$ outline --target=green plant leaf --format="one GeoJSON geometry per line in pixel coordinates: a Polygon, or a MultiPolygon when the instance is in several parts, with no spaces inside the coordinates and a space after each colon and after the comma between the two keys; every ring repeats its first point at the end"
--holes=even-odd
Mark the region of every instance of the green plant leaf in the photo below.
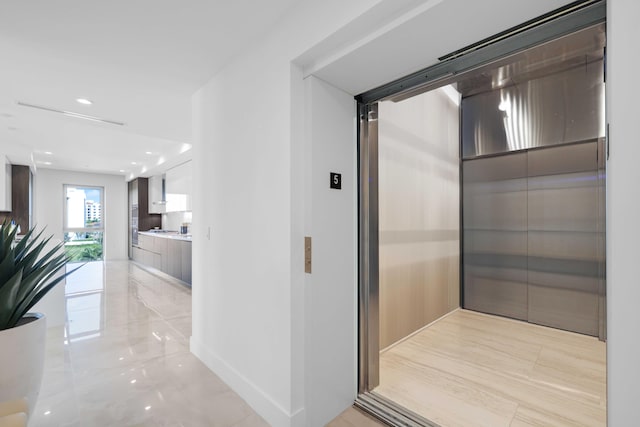
{"type": "Polygon", "coordinates": [[[16,243],[17,227],[10,227],[9,221],[4,221],[0,229],[0,330],[14,327],[23,316],[55,286],[61,282],[70,274],[77,270],[80,266],[63,274],[59,274],[67,263],[69,259],[62,250],[64,243],[57,244],[51,249],[45,250],[52,237],[42,238],[43,231],[36,232],[34,228],[29,229],[21,241],[16,243]]]}
{"type": "Polygon", "coordinates": [[[33,233],[35,232],[35,228],[32,228],[24,235],[20,242],[16,245],[14,250],[16,259],[22,259],[25,255],[41,237],[44,231],[44,229],[39,232],[36,236],[32,238],[33,233]]]}
{"type": "Polygon", "coordinates": [[[0,330],[6,329],[15,326],[9,323],[16,301],[18,291],[22,278],[22,270],[20,270],[10,279],[6,283],[0,290],[0,330]]]}
{"type": "Polygon", "coordinates": [[[16,265],[14,257],[12,254],[11,249],[5,258],[0,261],[0,289],[7,284],[7,282],[10,278],[14,276],[18,268],[16,265]]]}
{"type": "Polygon", "coordinates": [[[27,297],[27,295],[37,290],[38,286],[45,280],[53,275],[66,265],[66,260],[62,254],[37,270],[33,270],[29,275],[23,273],[22,284],[17,297],[19,302],[23,300],[27,297]]]}
{"type": "Polygon", "coordinates": [[[53,272],[42,281],[39,283],[47,283],[47,284],[39,287],[34,291],[28,294],[24,300],[20,302],[10,319],[10,323],[17,323],[24,315],[28,313],[30,309],[46,295],[52,288],[78,269],[85,265],[84,263],[70,271],[66,272],[50,281],[52,275],[56,273],[57,270],[53,272]]]}

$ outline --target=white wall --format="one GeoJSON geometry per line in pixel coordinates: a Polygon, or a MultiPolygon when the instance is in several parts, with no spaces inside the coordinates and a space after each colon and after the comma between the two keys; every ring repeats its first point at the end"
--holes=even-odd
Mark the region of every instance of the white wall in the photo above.
{"type": "MultiPolygon", "coordinates": [[[[193,320],[192,351],[234,388],[271,424],[277,426],[306,424],[304,370],[305,327],[304,310],[304,280],[302,254],[304,205],[308,201],[303,188],[305,171],[299,161],[307,155],[301,145],[304,135],[300,120],[291,121],[292,115],[301,118],[304,107],[304,87],[301,71],[290,62],[311,45],[376,2],[333,2],[305,5],[297,9],[271,34],[217,75],[194,96],[194,123],[193,288],[193,320]],[[342,10],[339,16],[331,12],[342,10]]],[[[349,339],[332,348],[333,356],[343,358],[349,369],[340,376],[350,387],[339,391],[342,404],[327,412],[334,416],[355,397],[354,339],[349,339]]],[[[344,291],[351,295],[340,318],[349,318],[345,334],[354,338],[354,253],[352,243],[346,247],[334,246],[335,256],[348,264],[350,273],[342,282],[344,291]]],[[[350,113],[346,146],[351,154],[335,163],[349,178],[354,172],[353,157],[354,143],[352,98],[343,93],[338,105],[348,99],[350,113]]],[[[350,225],[339,230],[350,241],[354,240],[353,211],[345,210],[342,219],[350,225]]],[[[334,316],[335,308],[325,308],[324,301],[317,306],[325,318],[334,316]]],[[[352,189],[340,194],[350,206],[354,203],[352,189]]],[[[318,141],[319,144],[340,144],[340,141],[318,141]]],[[[327,187],[327,169],[322,172],[327,187]]]]}
{"type": "Polygon", "coordinates": [[[63,186],[66,184],[104,187],[104,209],[105,214],[104,223],[105,229],[104,246],[105,260],[127,259],[128,218],[127,189],[127,184],[123,176],[65,171],[49,169],[38,169],[34,177],[34,212],[35,224],[39,228],[46,227],[46,234],[53,234],[55,239],[63,241],[63,186]]]}
{"type": "Polygon", "coordinates": [[[314,77],[306,79],[306,108],[307,151],[305,177],[307,197],[305,207],[305,234],[312,237],[312,274],[306,276],[304,305],[305,309],[305,404],[307,425],[322,426],[351,404],[355,398],[357,363],[357,286],[357,225],[356,122],[357,118],[356,103],[352,96],[314,77]],[[330,172],[342,173],[342,190],[329,189],[330,172]]]}
{"type": "Polygon", "coordinates": [[[638,21],[640,14],[640,2],[633,0],[614,0],[608,2],[607,43],[607,120],[610,125],[610,155],[607,165],[607,317],[608,417],[608,426],[638,425],[640,418],[638,410],[638,385],[640,381],[640,341],[636,330],[640,322],[640,285],[638,277],[638,243],[640,239],[640,230],[638,223],[640,204],[637,188],[640,178],[638,163],[640,148],[638,133],[636,101],[640,95],[637,82],[637,72],[640,67],[640,61],[636,53],[640,32],[638,21]]]}
{"type": "Polygon", "coordinates": [[[192,211],[181,211],[177,212],[171,212],[162,214],[162,229],[167,230],[175,231],[179,231],[183,223],[189,223],[188,230],[190,233],[190,225],[192,221],[192,211]]]}

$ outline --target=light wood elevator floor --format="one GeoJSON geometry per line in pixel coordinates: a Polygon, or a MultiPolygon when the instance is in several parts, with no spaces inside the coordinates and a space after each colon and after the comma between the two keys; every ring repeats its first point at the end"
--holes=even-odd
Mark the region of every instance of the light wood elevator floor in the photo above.
{"type": "Polygon", "coordinates": [[[606,426],[606,345],[596,338],[504,318],[463,310],[456,310],[417,334],[382,353],[380,359],[380,384],[374,391],[443,426],[606,426]]]}

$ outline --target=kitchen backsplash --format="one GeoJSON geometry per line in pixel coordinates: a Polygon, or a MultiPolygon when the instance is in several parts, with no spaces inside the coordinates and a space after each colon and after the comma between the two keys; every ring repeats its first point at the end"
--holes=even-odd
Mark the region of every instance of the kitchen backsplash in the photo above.
{"type": "Polygon", "coordinates": [[[180,226],[184,223],[189,223],[188,233],[191,233],[192,211],[182,211],[180,212],[171,212],[162,214],[162,228],[167,230],[180,231],[180,226]]]}

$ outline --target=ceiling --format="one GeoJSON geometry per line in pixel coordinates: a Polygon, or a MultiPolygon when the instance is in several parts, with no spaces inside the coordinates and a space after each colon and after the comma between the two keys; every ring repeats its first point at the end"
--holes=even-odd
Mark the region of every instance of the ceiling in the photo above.
{"type": "Polygon", "coordinates": [[[170,0],[105,1],[87,0],[31,0],[3,0],[0,6],[0,52],[2,59],[0,70],[0,153],[4,152],[14,164],[32,164],[37,168],[51,168],[119,174],[129,177],[161,172],[177,160],[190,156],[191,122],[191,95],[235,55],[260,37],[296,0],[272,0],[265,2],[250,0],[191,0],[179,2],[170,0]],[[94,122],[49,111],[21,106],[18,102],[78,113],[123,123],[119,125],[94,122]],[[85,106],[75,101],[79,98],[90,99],[94,104],[85,106]]]}

